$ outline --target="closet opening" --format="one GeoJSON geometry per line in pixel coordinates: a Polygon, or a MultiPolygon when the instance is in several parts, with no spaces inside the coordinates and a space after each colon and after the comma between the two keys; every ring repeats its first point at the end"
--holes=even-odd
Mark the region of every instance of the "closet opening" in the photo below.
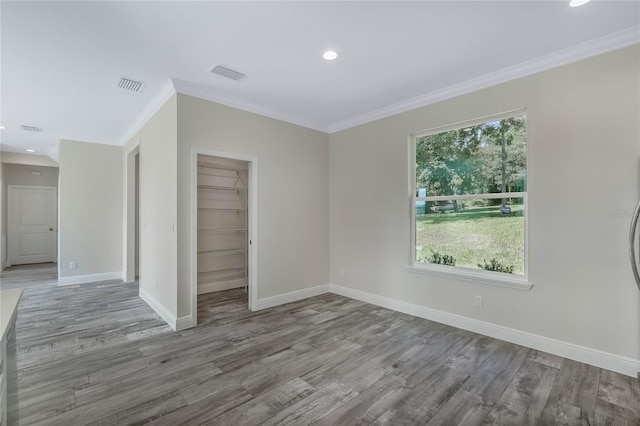
{"type": "Polygon", "coordinates": [[[252,282],[255,275],[253,264],[255,258],[254,243],[252,236],[256,222],[254,213],[255,197],[252,181],[255,177],[257,165],[255,160],[199,153],[194,153],[196,165],[196,225],[195,299],[194,314],[219,302],[233,300],[244,305],[249,309],[255,309],[255,286],[252,282]]]}

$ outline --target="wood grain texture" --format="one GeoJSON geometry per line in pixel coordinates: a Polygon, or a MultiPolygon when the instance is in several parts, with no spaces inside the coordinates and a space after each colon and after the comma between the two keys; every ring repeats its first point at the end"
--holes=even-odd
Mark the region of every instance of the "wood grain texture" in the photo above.
{"type": "Polygon", "coordinates": [[[640,425],[640,386],[635,379],[598,368],[332,294],[327,294],[256,312],[248,312],[245,292],[240,288],[198,297],[199,327],[174,333],[138,296],[138,285],[115,281],[64,287],[51,286],[50,273],[42,265],[21,270],[12,268],[6,285],[25,288],[16,323],[19,425],[27,425],[261,425],[383,425],[466,425],[493,424],[564,425],[640,425]],[[29,272],[37,271],[29,281],[29,272]]]}

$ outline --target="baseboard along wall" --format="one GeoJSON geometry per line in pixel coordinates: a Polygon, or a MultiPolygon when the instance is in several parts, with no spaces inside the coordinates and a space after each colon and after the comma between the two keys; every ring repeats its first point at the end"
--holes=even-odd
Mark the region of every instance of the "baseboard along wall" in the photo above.
{"type": "Polygon", "coordinates": [[[640,370],[640,360],[625,357],[586,347],[530,333],[437,310],[342,286],[330,284],[329,291],[336,294],[369,303],[389,309],[473,332],[570,359],[630,376],[635,378],[640,370]]]}
{"type": "MultiPolygon", "coordinates": [[[[437,322],[545,352],[630,376],[635,378],[640,370],[640,360],[630,358],[514,329],[442,311],[437,310],[342,286],[331,284],[327,284],[269,297],[258,300],[256,311],[265,309],[324,294],[329,292],[414,316],[437,322]]],[[[176,331],[195,326],[192,316],[177,318],[141,288],[140,297],[148,304],[176,331]]]]}
{"type": "Polygon", "coordinates": [[[178,318],[168,310],[148,292],[142,288],[139,289],[139,295],[162,319],[175,331],[180,331],[189,328],[196,326],[191,315],[178,318]]]}
{"type": "Polygon", "coordinates": [[[114,280],[118,280],[122,279],[122,274],[121,270],[116,272],[103,273],[95,274],[83,275],[67,277],[58,277],[58,286],[74,285],[92,283],[96,282],[114,280]]]}

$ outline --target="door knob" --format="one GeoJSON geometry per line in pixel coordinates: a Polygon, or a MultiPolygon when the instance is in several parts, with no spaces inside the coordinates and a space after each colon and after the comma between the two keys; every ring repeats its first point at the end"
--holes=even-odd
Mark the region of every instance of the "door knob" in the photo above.
{"type": "Polygon", "coordinates": [[[50,231],[53,231],[53,228],[49,228],[50,231]]]}

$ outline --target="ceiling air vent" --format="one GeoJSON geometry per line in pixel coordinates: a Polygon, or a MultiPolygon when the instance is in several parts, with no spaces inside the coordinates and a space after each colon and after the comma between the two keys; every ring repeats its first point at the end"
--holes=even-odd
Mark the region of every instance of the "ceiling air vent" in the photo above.
{"type": "Polygon", "coordinates": [[[122,89],[128,91],[136,93],[142,91],[145,86],[145,83],[127,78],[122,76],[117,85],[117,87],[122,89]]]}
{"type": "Polygon", "coordinates": [[[240,80],[245,77],[245,74],[239,72],[220,65],[215,65],[210,71],[211,73],[220,75],[221,76],[229,78],[233,80],[240,80]]]}
{"type": "Polygon", "coordinates": [[[42,132],[42,128],[40,127],[28,125],[21,125],[21,129],[24,131],[33,132],[42,132]]]}

